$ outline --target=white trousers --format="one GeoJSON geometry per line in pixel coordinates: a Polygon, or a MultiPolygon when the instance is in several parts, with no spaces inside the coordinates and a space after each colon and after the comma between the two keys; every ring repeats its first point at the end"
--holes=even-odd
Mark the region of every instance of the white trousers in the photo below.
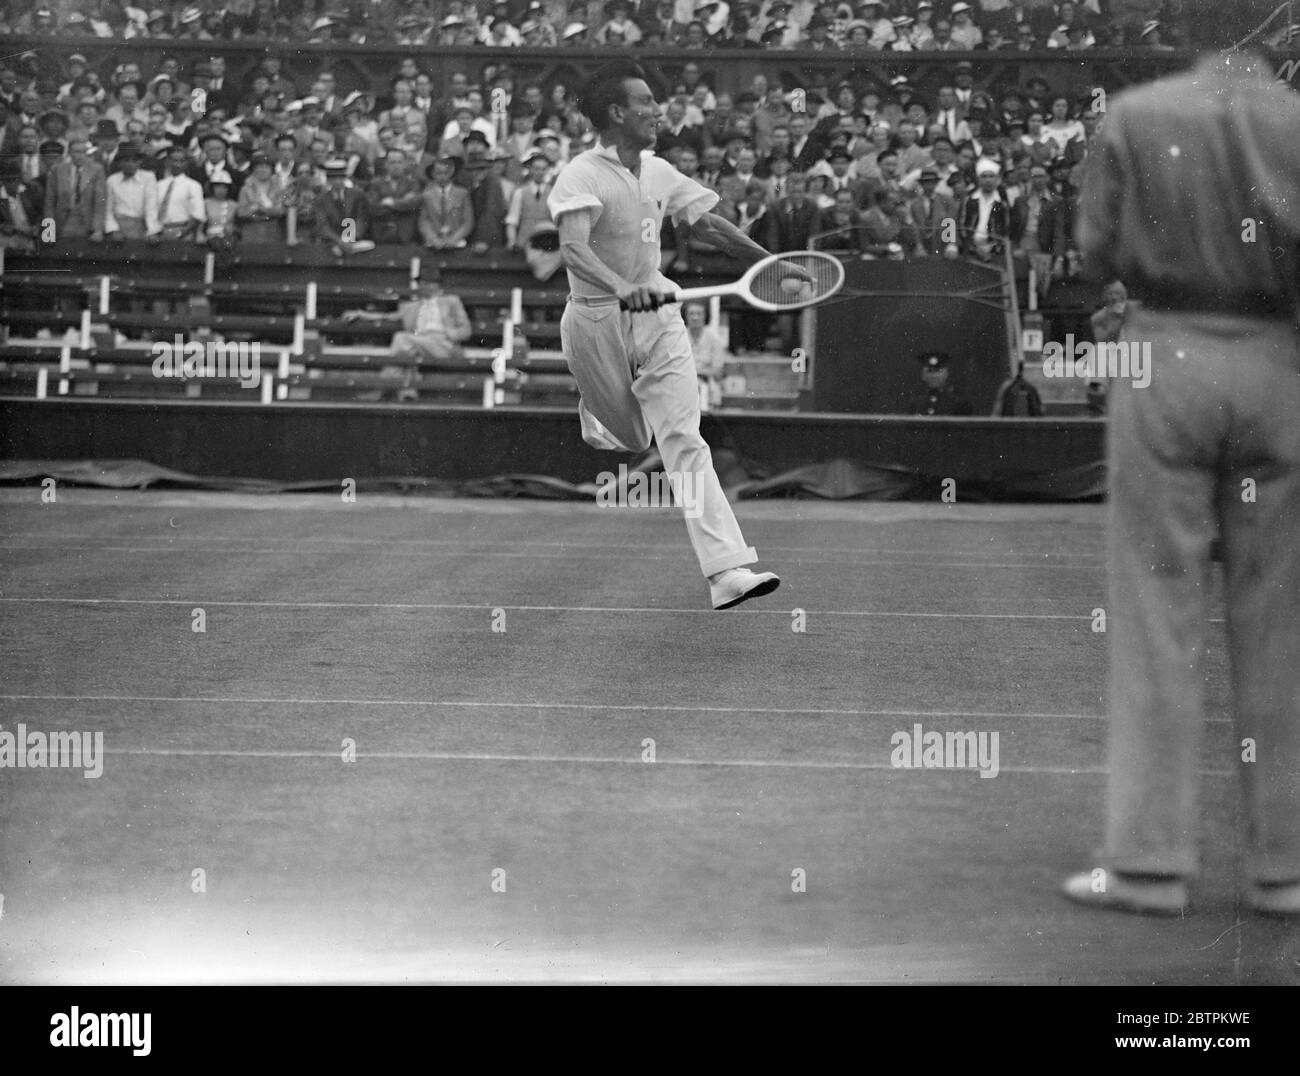
{"type": "Polygon", "coordinates": [[[699,500],[698,511],[685,515],[689,536],[704,576],[757,561],[757,552],[747,545],[715,472],[710,450],[699,431],[700,415],[697,375],[687,331],[676,303],[653,312],[622,311],[616,303],[592,306],[569,302],[561,320],[562,349],[581,393],[579,411],[584,442],[601,449],[639,453],[649,447],[653,435],[669,476],[689,475],[699,500]]]}

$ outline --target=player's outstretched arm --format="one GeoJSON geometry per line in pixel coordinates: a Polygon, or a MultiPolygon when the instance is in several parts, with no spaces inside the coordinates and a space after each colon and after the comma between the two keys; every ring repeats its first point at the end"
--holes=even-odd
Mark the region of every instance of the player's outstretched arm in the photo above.
{"type": "Polygon", "coordinates": [[[694,238],[715,247],[725,254],[750,265],[769,255],[769,251],[752,239],[726,218],[710,212],[699,217],[691,227],[691,233],[694,238]]]}

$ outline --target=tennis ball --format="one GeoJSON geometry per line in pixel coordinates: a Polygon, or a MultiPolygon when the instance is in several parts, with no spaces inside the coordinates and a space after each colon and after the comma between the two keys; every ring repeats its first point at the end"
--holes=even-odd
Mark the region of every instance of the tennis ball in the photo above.
{"type": "Polygon", "coordinates": [[[781,286],[782,291],[790,294],[807,293],[810,289],[810,285],[805,281],[792,277],[782,279],[781,286]]]}

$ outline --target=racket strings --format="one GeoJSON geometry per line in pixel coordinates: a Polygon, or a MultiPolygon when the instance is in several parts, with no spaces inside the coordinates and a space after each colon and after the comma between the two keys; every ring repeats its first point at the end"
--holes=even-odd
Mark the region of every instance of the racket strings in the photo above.
{"type": "Polygon", "coordinates": [[[825,254],[812,252],[800,253],[796,252],[782,255],[756,273],[750,285],[751,292],[758,301],[778,306],[801,307],[820,300],[836,292],[844,280],[844,269],[838,259],[825,254]],[[801,269],[811,277],[811,281],[790,274],[790,266],[801,269]]]}

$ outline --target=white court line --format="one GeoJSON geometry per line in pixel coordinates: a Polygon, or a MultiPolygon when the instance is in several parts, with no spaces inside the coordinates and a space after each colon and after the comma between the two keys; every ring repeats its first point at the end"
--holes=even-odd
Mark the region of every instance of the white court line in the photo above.
{"type": "MultiPolygon", "coordinates": [[[[44,701],[210,703],[225,705],[363,706],[383,707],[572,710],[605,712],[614,711],[645,713],[695,713],[933,718],[960,718],[972,720],[1002,720],[1028,718],[1075,720],[1107,720],[1109,715],[1097,713],[937,711],[929,710],[745,707],[710,706],[613,704],[463,700],[337,699],[311,699],[276,697],[183,697],[122,695],[0,694],[0,701],[44,701]]],[[[1208,723],[1232,723],[1228,718],[1207,718],[1208,723]]]]}
{"type": "MultiPolygon", "coordinates": [[[[371,545],[382,547],[386,552],[395,546],[467,546],[476,550],[497,546],[517,549],[518,541],[477,539],[472,537],[461,539],[399,539],[308,536],[292,539],[296,546],[308,546],[312,544],[371,545]]],[[[631,551],[675,554],[685,547],[681,543],[645,545],[617,543],[566,541],[538,541],[529,539],[529,548],[554,547],[561,549],[604,549],[617,551],[626,556],[631,551]]],[[[1104,564],[1105,554],[1066,551],[1044,552],[1018,552],[1012,549],[964,550],[930,550],[951,557],[994,557],[1057,558],[1069,561],[1092,559],[1104,564]]],[[[926,550],[914,546],[905,548],[887,547],[830,547],[778,546],[764,543],[763,548],[777,552],[823,554],[827,553],[913,556],[926,550]]],[[[24,533],[20,535],[0,535],[4,539],[20,537],[43,542],[84,541],[92,543],[92,548],[100,548],[101,536],[58,533],[24,533]]],[[[174,543],[188,540],[184,534],[162,536],[132,536],[129,540],[174,543]]],[[[202,539],[225,543],[256,541],[261,539],[205,534],[202,539]]],[[[48,548],[42,544],[35,548],[48,548]]]]}
{"type": "MultiPolygon", "coordinates": [[[[915,768],[894,766],[888,763],[845,763],[775,760],[743,760],[657,759],[651,764],[637,757],[547,756],[437,752],[357,752],[357,762],[367,759],[411,761],[446,761],[621,765],[652,768],[659,766],[737,768],[781,768],[785,769],[911,772],[915,768]]],[[[209,750],[203,749],[105,749],[104,755],[295,759],[322,759],[339,760],[339,752],[209,750]]],[[[1008,773],[1058,775],[1107,775],[1106,768],[1091,767],[1074,768],[1061,767],[999,766],[999,774],[1008,773]]],[[[968,772],[975,776],[979,771],[974,767],[963,768],[932,767],[941,772],[968,772]]],[[[1234,775],[1229,771],[1199,771],[1203,776],[1226,777],[1234,775]]]]}
{"type": "MultiPolygon", "coordinates": [[[[243,601],[200,599],[108,599],[20,596],[0,596],[0,603],[107,605],[157,605],[254,608],[419,610],[424,611],[466,610],[490,613],[495,608],[518,612],[523,611],[575,613],[660,614],[718,616],[718,610],[693,608],[649,607],[584,607],[541,605],[534,606],[505,603],[355,603],[333,602],[243,601]]],[[[1004,620],[1092,620],[1091,615],[1043,614],[945,613],[866,611],[849,610],[843,611],[808,609],[808,616],[841,616],[845,617],[1004,620]]],[[[780,609],[752,609],[741,615],[767,614],[788,618],[791,611],[780,609]]]]}
{"type": "MultiPolygon", "coordinates": [[[[170,544],[166,546],[106,546],[102,542],[83,546],[63,546],[2,544],[0,550],[35,550],[47,556],[53,552],[122,552],[155,556],[159,554],[249,556],[289,556],[301,561],[310,556],[340,556],[342,551],[304,548],[267,548],[170,544]]],[[[813,567],[896,568],[917,568],[927,570],[934,568],[1004,568],[1014,570],[1042,568],[1058,572],[1072,569],[1081,572],[1096,572],[1105,566],[1100,564],[1044,564],[1029,560],[1014,561],[970,560],[949,561],[916,559],[898,560],[820,560],[814,561],[813,567]]],[[[518,552],[469,547],[457,551],[385,550],[382,558],[389,561],[395,557],[424,557],[430,559],[459,556],[500,560],[566,560],[579,565],[584,560],[629,560],[627,552],[582,552],[578,554],[563,552],[518,552]]],[[[687,560],[691,554],[683,546],[671,554],[647,554],[639,551],[635,560],[687,560]]]]}
{"type": "MultiPolygon", "coordinates": [[[[170,553],[183,555],[282,556],[303,560],[310,556],[341,555],[341,551],[328,549],[231,547],[176,544],[153,546],[115,546],[96,543],[82,546],[66,544],[53,548],[47,544],[16,545],[10,544],[0,545],[0,550],[33,550],[48,555],[54,552],[77,551],[139,553],[154,555],[170,553]]],[[[1021,570],[1038,567],[1057,572],[1068,569],[1095,571],[1101,569],[1101,564],[1044,564],[1031,561],[1013,562],[974,561],[940,562],[921,558],[893,560],[816,560],[812,566],[901,566],[929,570],[934,568],[957,569],[1000,569],[1021,570]]],[[[628,552],[594,553],[585,551],[581,554],[502,551],[478,548],[468,545],[463,550],[455,551],[388,550],[383,553],[384,560],[396,558],[442,558],[460,556],[482,559],[562,560],[576,563],[595,559],[627,561],[628,552]]],[[[635,560],[680,560],[689,558],[689,553],[685,546],[671,554],[637,553],[635,560]]]]}

